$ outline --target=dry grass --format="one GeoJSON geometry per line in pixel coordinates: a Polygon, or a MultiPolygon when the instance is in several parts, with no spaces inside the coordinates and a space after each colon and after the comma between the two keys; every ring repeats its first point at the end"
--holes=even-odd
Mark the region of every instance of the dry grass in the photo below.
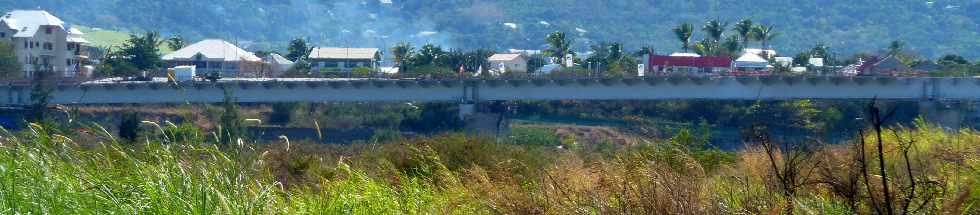
{"type": "MultiPolygon", "coordinates": [[[[867,189],[883,186],[873,175],[867,186],[862,180],[853,144],[822,146],[812,152],[814,158],[796,168],[814,169],[814,174],[800,175],[798,193],[785,196],[763,148],[752,146],[738,152],[736,160],[709,171],[691,149],[661,142],[620,145],[608,150],[574,149],[497,143],[493,139],[456,134],[439,135],[379,144],[345,145],[320,145],[284,142],[262,145],[215,145],[206,139],[166,144],[152,138],[138,138],[149,142],[122,145],[93,127],[56,131],[39,125],[22,134],[0,134],[0,213],[55,213],[72,211],[83,214],[138,213],[302,214],[306,213],[377,214],[777,214],[791,211],[795,214],[862,214],[874,212],[870,198],[882,195],[867,189]]],[[[913,129],[898,129],[897,135],[885,141],[888,170],[897,174],[906,165],[899,160],[898,139],[915,139],[918,143],[912,152],[914,177],[937,182],[936,196],[923,204],[923,213],[977,214],[980,189],[980,133],[968,130],[949,132],[924,126],[913,129]]],[[[888,182],[899,188],[908,186],[909,177],[895,174],[888,182]]],[[[782,164],[784,152],[774,158],[782,164]]],[[[926,198],[915,198],[914,203],[923,203],[926,198]]]]}

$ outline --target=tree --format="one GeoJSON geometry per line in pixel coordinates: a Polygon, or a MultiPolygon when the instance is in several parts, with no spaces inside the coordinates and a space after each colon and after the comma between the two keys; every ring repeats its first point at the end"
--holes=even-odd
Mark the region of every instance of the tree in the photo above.
{"type": "Polygon", "coordinates": [[[420,65],[426,65],[435,64],[437,60],[439,60],[445,53],[441,46],[433,44],[427,44],[422,46],[419,51],[416,55],[415,60],[416,60],[415,64],[420,65]]]}
{"type": "Polygon", "coordinates": [[[904,50],[905,44],[903,41],[896,40],[889,43],[888,52],[889,55],[893,55],[901,53],[904,50]]]}
{"type": "MultiPolygon", "coordinates": [[[[489,64],[488,58],[495,54],[495,52],[491,50],[487,49],[477,49],[466,54],[466,61],[465,65],[467,69],[475,71],[481,67],[488,68],[489,64]]],[[[534,71],[530,69],[533,66],[530,61],[532,59],[529,59],[529,71],[534,71]]]]}
{"type": "Polygon", "coordinates": [[[132,34],[130,37],[120,50],[117,57],[123,59],[134,67],[140,71],[149,71],[156,70],[162,67],[163,65],[158,47],[162,44],[162,40],[157,32],[148,32],[142,35],[132,34]]]}
{"type": "Polygon", "coordinates": [[[725,50],[730,57],[733,57],[737,55],[742,47],[743,47],[740,43],[741,38],[739,35],[735,34],[736,35],[731,35],[727,37],[721,46],[724,47],[725,50]]]}
{"type": "Polygon", "coordinates": [[[298,60],[300,61],[296,61],[293,67],[283,73],[282,77],[293,78],[307,78],[311,77],[311,76],[310,72],[312,65],[305,60],[298,60]]]}
{"type": "Polygon", "coordinates": [[[135,141],[140,131],[140,125],[141,121],[139,117],[136,113],[132,112],[127,112],[123,114],[122,119],[119,126],[118,134],[120,138],[131,142],[135,141]]]}
{"type": "Polygon", "coordinates": [[[180,36],[178,35],[167,39],[167,43],[169,48],[174,51],[178,50],[185,47],[186,45],[184,39],[180,36]]]}
{"type": "Polygon", "coordinates": [[[53,76],[53,71],[40,70],[39,66],[35,66],[32,84],[30,95],[31,104],[28,112],[27,120],[33,122],[42,122],[45,120],[46,114],[53,89],[47,84],[49,77],[53,76]]]}
{"type": "Polygon", "coordinates": [[[719,43],[722,39],[727,28],[729,24],[728,22],[724,22],[717,19],[707,21],[702,28],[714,42],[719,43]]]}
{"type": "Polygon", "coordinates": [[[282,102],[278,103],[274,103],[272,106],[272,112],[269,116],[269,122],[272,124],[284,126],[288,124],[292,119],[295,112],[297,108],[297,103],[291,102],[282,102]]]}
{"type": "Polygon", "coordinates": [[[741,37],[742,41],[742,47],[743,47],[747,48],[749,44],[753,37],[752,33],[753,31],[754,25],[752,20],[748,19],[742,19],[735,24],[734,29],[741,37]]]}
{"type": "MultiPolygon", "coordinates": [[[[769,42],[777,36],[777,34],[773,32],[774,26],[772,25],[763,25],[759,24],[761,25],[757,25],[753,28],[753,32],[752,34],[754,38],[761,42],[762,48],[764,50],[769,48],[769,42]]],[[[762,56],[768,58],[774,56],[762,56]]],[[[768,53],[764,52],[763,55],[768,55],[768,53]]]]}
{"type": "Polygon", "coordinates": [[[607,46],[608,50],[607,61],[611,62],[613,61],[617,61],[621,59],[625,56],[623,53],[623,47],[622,43],[614,42],[612,43],[611,43],[607,46]]]}
{"type": "Polygon", "coordinates": [[[20,78],[23,72],[22,68],[21,63],[17,61],[17,57],[15,53],[12,45],[6,42],[0,42],[0,79],[6,80],[20,78]]]}
{"type": "Polygon", "coordinates": [[[239,109],[236,103],[236,100],[233,96],[231,90],[225,89],[224,94],[223,106],[224,110],[220,118],[220,124],[218,130],[220,143],[227,144],[233,143],[236,139],[241,137],[244,133],[244,128],[242,125],[242,119],[239,113],[239,109]]]}
{"type": "Polygon", "coordinates": [[[717,19],[706,22],[702,29],[706,34],[707,32],[708,37],[699,42],[695,46],[696,53],[703,55],[718,56],[722,56],[723,52],[727,52],[727,49],[723,49],[722,39],[729,23],[725,22],[724,22],[717,19]]]}
{"type": "Polygon", "coordinates": [[[560,64],[566,65],[565,56],[569,54],[573,54],[570,49],[572,42],[569,38],[567,38],[564,32],[557,31],[551,33],[547,35],[546,40],[550,47],[547,51],[548,55],[557,59],[560,64]]]}
{"type": "Polygon", "coordinates": [[[303,38],[298,38],[290,41],[288,48],[288,53],[286,56],[287,59],[294,62],[304,59],[309,55],[312,49],[303,38]]]}
{"type": "Polygon", "coordinates": [[[948,66],[955,65],[960,65],[969,64],[969,63],[966,59],[961,56],[953,54],[947,54],[938,59],[937,62],[939,64],[948,66]]]}
{"type": "Polygon", "coordinates": [[[409,43],[399,43],[391,48],[391,52],[394,58],[394,63],[398,66],[400,70],[405,70],[406,68],[404,64],[407,58],[414,55],[414,47],[409,43]]]}
{"type": "Polygon", "coordinates": [[[648,46],[643,46],[639,49],[630,53],[635,57],[641,57],[645,55],[651,55],[656,54],[652,45],[646,45],[648,46]]]}
{"type": "Polygon", "coordinates": [[[674,28],[673,31],[677,39],[681,41],[682,45],[682,49],[686,52],[690,49],[690,45],[692,34],[693,36],[693,25],[689,23],[682,23],[682,24],[674,28]]]}
{"type": "Polygon", "coordinates": [[[590,50],[592,53],[589,57],[585,59],[586,62],[593,65],[604,67],[610,66],[609,63],[611,47],[611,43],[605,42],[601,42],[597,44],[590,45],[590,50]]]}
{"type": "Polygon", "coordinates": [[[694,52],[700,55],[707,56],[715,56],[719,55],[719,47],[718,43],[708,38],[705,38],[700,41],[696,42],[693,46],[693,48],[694,52]]]}
{"type": "Polygon", "coordinates": [[[97,76],[104,77],[133,77],[139,74],[138,69],[131,63],[125,59],[117,56],[117,54],[110,54],[109,57],[103,59],[103,63],[99,65],[99,67],[96,71],[98,72],[97,76]]]}

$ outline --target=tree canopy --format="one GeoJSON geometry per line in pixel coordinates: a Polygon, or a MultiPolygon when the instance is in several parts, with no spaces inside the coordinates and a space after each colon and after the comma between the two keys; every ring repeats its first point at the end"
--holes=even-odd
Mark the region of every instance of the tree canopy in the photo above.
{"type": "Polygon", "coordinates": [[[23,75],[22,65],[18,61],[11,44],[4,42],[0,42],[0,80],[15,79],[23,75]]]}

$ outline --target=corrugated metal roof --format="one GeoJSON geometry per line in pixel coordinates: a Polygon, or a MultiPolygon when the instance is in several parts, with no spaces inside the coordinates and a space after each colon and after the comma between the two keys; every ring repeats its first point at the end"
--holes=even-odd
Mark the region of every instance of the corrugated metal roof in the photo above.
{"type": "Polygon", "coordinates": [[[310,59],[374,59],[380,51],[376,48],[345,48],[323,47],[315,47],[311,52],[309,56],[310,59]]]}
{"type": "Polygon", "coordinates": [[[192,60],[196,55],[200,54],[205,58],[211,60],[220,59],[224,61],[239,61],[243,60],[248,61],[260,61],[262,60],[252,53],[244,50],[234,45],[223,40],[213,39],[209,39],[198,42],[166,55],[161,58],[164,60],[192,60]]]}
{"type": "Polygon", "coordinates": [[[33,37],[41,26],[56,26],[64,30],[64,22],[46,11],[40,10],[14,10],[4,15],[0,20],[1,21],[7,23],[7,27],[15,30],[18,32],[12,36],[14,37],[33,37]]]}
{"type": "Polygon", "coordinates": [[[83,33],[79,30],[77,28],[71,27],[68,31],[67,42],[82,43],[88,43],[90,42],[83,38],[84,33],[83,33]]]}
{"type": "Polygon", "coordinates": [[[755,63],[768,63],[768,61],[758,55],[750,53],[745,53],[737,59],[734,61],[739,62],[743,62],[750,63],[748,62],[755,63]]]}
{"type": "Polygon", "coordinates": [[[488,58],[488,61],[511,61],[516,59],[522,56],[521,54],[495,54],[488,58]]]}
{"type": "Polygon", "coordinates": [[[266,57],[262,60],[267,63],[282,65],[290,65],[295,63],[291,61],[280,55],[276,53],[271,53],[266,57]]]}
{"type": "Polygon", "coordinates": [[[771,67],[767,60],[755,54],[750,53],[746,53],[742,55],[742,56],[735,60],[736,67],[745,68],[764,68],[771,67]]]}
{"type": "Polygon", "coordinates": [[[714,57],[710,56],[702,57],[673,56],[665,56],[655,55],[650,57],[650,62],[651,66],[673,66],[686,67],[709,68],[726,68],[731,66],[732,62],[728,57],[714,57]]]}

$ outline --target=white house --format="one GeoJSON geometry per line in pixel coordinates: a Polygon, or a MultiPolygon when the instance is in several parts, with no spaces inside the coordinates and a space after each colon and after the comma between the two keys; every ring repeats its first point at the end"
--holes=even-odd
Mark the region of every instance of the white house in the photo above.
{"type": "Polygon", "coordinates": [[[269,76],[276,77],[281,75],[293,67],[295,63],[276,53],[272,53],[262,58],[263,62],[267,64],[270,68],[269,76]]]}
{"type": "Polygon", "coordinates": [[[357,67],[364,67],[373,69],[377,68],[381,58],[381,54],[378,48],[344,48],[322,47],[314,47],[308,57],[308,59],[314,71],[322,71],[335,70],[341,72],[348,72],[357,67]]]}
{"type": "Polygon", "coordinates": [[[771,49],[761,49],[749,48],[745,48],[747,49],[743,49],[743,53],[748,53],[760,56],[770,57],[774,57],[777,56],[777,52],[775,50],[771,49]]]}
{"type": "Polygon", "coordinates": [[[518,54],[495,54],[488,58],[488,61],[492,70],[497,70],[497,72],[520,72],[527,73],[527,61],[526,57],[522,54],[516,53],[518,54]]]}
{"type": "Polygon", "coordinates": [[[82,46],[89,42],[82,38],[82,33],[76,29],[66,27],[64,22],[46,11],[38,10],[14,10],[0,17],[0,41],[6,42],[12,45],[19,62],[27,73],[25,77],[31,77],[37,70],[48,71],[53,71],[64,77],[75,77],[81,68],[80,62],[87,57],[82,46]]]}
{"type": "Polygon", "coordinates": [[[774,64],[784,67],[791,67],[794,59],[790,57],[775,57],[773,61],[776,63],[774,64]]]}
{"type": "Polygon", "coordinates": [[[745,71],[749,71],[762,70],[774,67],[769,64],[769,62],[760,56],[752,53],[745,53],[735,60],[735,65],[737,69],[745,71]]]}
{"type": "Polygon", "coordinates": [[[163,56],[162,59],[168,68],[179,66],[195,66],[197,74],[219,74],[223,77],[235,77],[245,70],[261,69],[262,59],[249,52],[244,50],[226,41],[215,39],[208,39],[193,44],[171,53],[163,56]]]}

